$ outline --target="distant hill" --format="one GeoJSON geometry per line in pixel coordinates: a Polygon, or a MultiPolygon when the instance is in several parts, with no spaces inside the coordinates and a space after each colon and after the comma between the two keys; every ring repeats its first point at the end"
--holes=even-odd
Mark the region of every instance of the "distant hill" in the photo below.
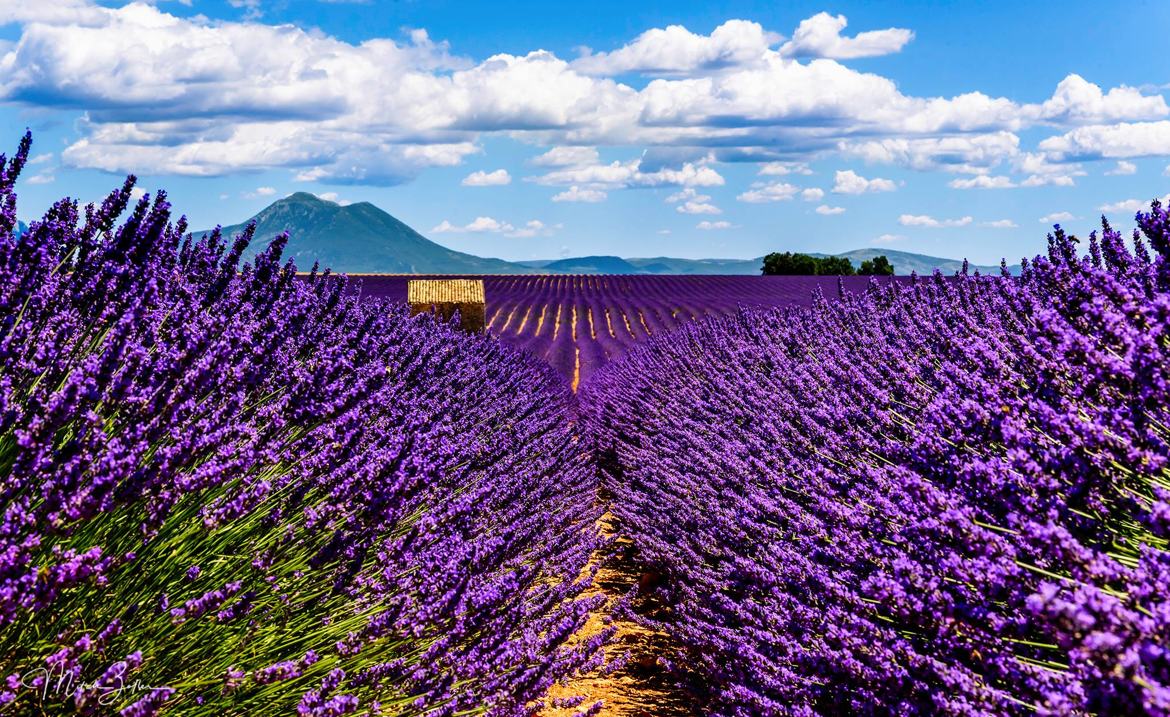
{"type": "MultiPolygon", "coordinates": [[[[257,223],[255,249],[262,249],[271,238],[286,230],[291,235],[286,256],[294,257],[299,270],[309,271],[315,261],[338,272],[361,273],[492,274],[533,274],[531,268],[497,259],[479,257],[446,248],[427,239],[410,227],[367,201],[343,206],[300,191],[277,201],[246,222],[222,228],[226,236],[241,232],[251,220],[257,223]]],[[[200,237],[207,230],[192,233],[200,237]]]]}
{"type": "Polygon", "coordinates": [[[588,256],[564,259],[517,262],[524,266],[556,273],[583,274],[634,274],[645,273],[643,269],[627,260],[616,256],[588,256]]]}
{"type": "MultiPolygon", "coordinates": [[[[609,256],[521,262],[526,266],[551,271],[576,273],[727,275],[760,275],[763,259],[684,259],[664,257],[622,259],[609,256]]],[[[930,274],[937,268],[945,274],[952,274],[961,269],[962,261],[893,250],[866,248],[838,254],[849,259],[855,267],[860,267],[861,262],[879,255],[885,255],[893,265],[897,274],[906,275],[916,272],[921,275],[930,274]]],[[[973,265],[969,268],[986,273],[999,273],[999,266],[973,265]]],[[[812,253],[819,258],[829,255],[821,253],[812,253]]],[[[1009,268],[1014,271],[1020,269],[1017,265],[1009,268]]]]}
{"type": "Polygon", "coordinates": [[[524,266],[557,273],[600,274],[662,274],[707,275],[717,274],[730,275],[759,274],[763,259],[685,259],[665,257],[623,259],[615,256],[586,256],[554,260],[532,260],[516,262],[524,266]]]}
{"type": "Polygon", "coordinates": [[[706,259],[692,260],[667,257],[628,259],[631,263],[648,273],[667,274],[709,274],[726,275],[759,274],[763,258],[743,259],[706,259]]]}
{"type": "MultiPolygon", "coordinates": [[[[849,258],[856,268],[865,260],[881,255],[887,256],[897,275],[908,275],[915,272],[921,275],[933,273],[936,268],[944,274],[952,274],[962,269],[962,260],[949,259],[901,251],[875,248],[864,248],[835,255],[849,258]]],[[[984,274],[991,273],[998,275],[1000,271],[1000,266],[970,264],[969,268],[973,272],[977,270],[984,274]]],[[[1017,274],[1020,268],[1018,264],[1009,267],[1009,271],[1017,274]]],[[[824,254],[812,254],[819,257],[828,256],[824,254]]]]}
{"type": "Polygon", "coordinates": [[[20,238],[23,234],[27,232],[28,228],[26,224],[18,220],[16,224],[14,232],[16,238],[20,238]]]}

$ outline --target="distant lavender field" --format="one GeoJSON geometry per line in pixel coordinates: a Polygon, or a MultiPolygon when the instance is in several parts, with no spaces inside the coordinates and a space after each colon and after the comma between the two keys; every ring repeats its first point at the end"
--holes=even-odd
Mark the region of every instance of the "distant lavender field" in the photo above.
{"type": "MultiPolygon", "coordinates": [[[[570,381],[574,387],[640,340],[669,331],[700,317],[731,314],[739,307],[775,307],[811,304],[817,290],[832,298],[838,291],[838,277],[744,276],[531,276],[479,276],[485,281],[488,331],[507,343],[540,356],[570,381]]],[[[419,278],[454,278],[396,275],[355,277],[363,296],[405,301],[408,281],[419,278]]],[[[842,277],[846,291],[859,292],[871,277],[842,277]]]]}

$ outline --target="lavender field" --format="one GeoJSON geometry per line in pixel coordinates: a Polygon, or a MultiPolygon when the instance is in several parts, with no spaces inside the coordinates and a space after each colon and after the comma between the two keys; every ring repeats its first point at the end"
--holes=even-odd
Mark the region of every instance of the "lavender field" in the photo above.
{"type": "Polygon", "coordinates": [[[1170,714],[1170,212],[1154,200],[1128,238],[1108,223],[1081,240],[1055,227],[1045,253],[1024,262],[1021,275],[879,279],[774,278],[526,276],[488,279],[488,336],[406,311],[406,277],[305,276],[285,255],[289,236],[190,234],[163,192],[136,195],[133,176],[97,205],[62,199],[17,236],[15,183],[28,162],[28,135],[10,160],[0,156],[0,710],[0,714],[404,716],[782,715],[1115,716],[1170,714]]]}
{"type": "MultiPolygon", "coordinates": [[[[843,291],[850,293],[864,291],[872,277],[790,276],[575,276],[535,275],[517,277],[483,276],[484,285],[487,305],[487,331],[507,344],[543,359],[569,381],[574,391],[600,368],[641,341],[660,336],[700,318],[731,315],[741,308],[771,308],[812,305],[815,296],[836,297],[843,291]]],[[[409,280],[429,277],[413,275],[359,276],[354,289],[364,298],[404,302],[409,280]]],[[[881,284],[906,279],[872,279],[881,284]]]]}
{"type": "Polygon", "coordinates": [[[231,0],[0,0],[0,717],[1170,717],[1170,1],[870,2],[231,0]]]}
{"type": "Polygon", "coordinates": [[[281,261],[287,237],[268,238],[255,261],[240,262],[252,235],[188,237],[162,191],[132,200],[133,178],[95,207],[64,199],[16,238],[14,182],[26,163],[28,137],[15,156],[0,162],[0,670],[0,714],[338,715],[358,712],[430,715],[483,711],[520,716],[554,684],[599,664],[606,634],[570,642],[599,600],[587,594],[590,556],[600,547],[595,473],[574,429],[575,398],[548,367],[489,338],[410,318],[405,307],[375,307],[356,301],[335,276],[298,280],[294,263],[281,261]]]}
{"type": "Polygon", "coordinates": [[[584,385],[581,400],[615,516],[649,568],[664,574],[658,598],[671,609],[642,616],[643,625],[673,635],[684,658],[671,663],[677,677],[710,714],[853,715],[1166,715],[1170,706],[1170,313],[1170,214],[1156,202],[1129,243],[1106,223],[1083,244],[1057,229],[1047,254],[1027,263],[1021,280],[966,276],[877,289],[805,309],[745,312],[721,321],[695,324],[635,349],[584,385]]]}

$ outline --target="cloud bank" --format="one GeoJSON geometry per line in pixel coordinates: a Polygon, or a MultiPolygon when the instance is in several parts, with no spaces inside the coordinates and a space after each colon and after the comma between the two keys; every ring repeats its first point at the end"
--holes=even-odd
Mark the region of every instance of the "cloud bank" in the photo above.
{"type": "MultiPolygon", "coordinates": [[[[753,21],[732,18],[705,34],[677,25],[649,29],[619,47],[566,59],[542,49],[472,60],[422,30],[354,43],[294,26],[178,17],[146,2],[110,8],[83,0],[33,4],[0,0],[0,25],[15,25],[19,37],[0,46],[0,102],[80,113],[77,138],[59,156],[65,167],[207,176],[287,169],[296,179],[342,184],[389,185],[408,181],[429,168],[458,166],[482,151],[482,138],[499,134],[543,149],[529,164],[544,171],[532,181],[564,188],[560,201],[593,201],[613,189],[662,186],[707,187],[723,184],[720,162],[755,162],[763,175],[806,174],[808,161],[829,156],[959,175],[949,185],[958,190],[1072,185],[1084,172],[1080,162],[1170,155],[1170,109],[1162,95],[1126,86],[1104,88],[1071,73],[1042,102],[1026,103],[974,91],[943,98],[907,95],[889,78],[849,66],[852,60],[909,51],[915,35],[910,28],[850,28],[846,16],[819,13],[800,22],[788,38],[753,21]],[[603,163],[598,147],[647,147],[642,159],[603,163]],[[1019,133],[1033,127],[1052,132],[1032,149],[1021,148],[1019,133]]],[[[892,181],[839,171],[832,191],[842,195],[894,190],[892,181]]],[[[788,199],[782,183],[756,186],[740,196],[745,202],[788,199]]],[[[473,187],[507,183],[495,172],[465,182],[473,187]]]]}

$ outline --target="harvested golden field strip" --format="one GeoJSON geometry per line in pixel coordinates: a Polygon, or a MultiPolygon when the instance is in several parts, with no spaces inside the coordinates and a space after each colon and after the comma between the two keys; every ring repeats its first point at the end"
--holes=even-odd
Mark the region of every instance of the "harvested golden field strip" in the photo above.
{"type": "MultiPolygon", "coordinates": [[[[566,683],[554,685],[548,699],[585,696],[584,703],[574,708],[545,708],[540,717],[571,717],[599,701],[603,704],[599,717],[691,717],[697,715],[692,698],[672,683],[659,659],[674,655],[674,648],[665,634],[646,629],[633,620],[615,614],[615,609],[634,587],[647,577],[637,563],[632,544],[627,538],[615,537],[616,526],[612,514],[606,513],[601,520],[602,534],[615,539],[609,552],[594,558],[600,565],[593,593],[603,595],[608,599],[605,608],[592,616],[577,639],[583,640],[600,633],[612,625],[617,630],[605,652],[609,658],[625,656],[625,664],[611,674],[602,669],[566,683]]],[[[632,608],[636,614],[660,609],[650,599],[634,600],[632,608]]]]}

